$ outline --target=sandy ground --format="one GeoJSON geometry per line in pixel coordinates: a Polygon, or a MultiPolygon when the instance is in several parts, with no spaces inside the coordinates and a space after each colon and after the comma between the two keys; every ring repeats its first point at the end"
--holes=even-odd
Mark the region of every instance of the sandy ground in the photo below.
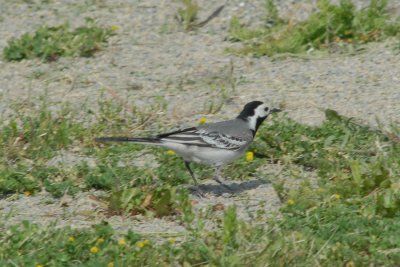
{"type": "MultiPolygon", "coordinates": [[[[83,25],[85,17],[95,18],[100,25],[118,26],[117,34],[110,39],[108,47],[91,58],[63,58],[56,62],[46,63],[39,60],[26,60],[19,62],[0,61],[0,111],[6,117],[10,103],[26,99],[35,100],[46,94],[55,107],[66,100],[79,108],[83,102],[93,106],[103,91],[105,97],[112,98],[111,91],[141,107],[147,107],[161,99],[168,103],[168,112],[159,116],[173,124],[178,121],[189,124],[204,113],[207,105],[212,101],[225,101],[221,112],[206,117],[211,121],[234,117],[246,102],[253,100],[263,100],[274,106],[282,106],[289,116],[303,123],[318,124],[323,120],[323,109],[330,108],[367,124],[376,125],[377,118],[386,124],[399,120],[400,106],[400,52],[393,47],[399,44],[398,39],[364,46],[364,52],[353,55],[329,55],[316,58],[312,56],[285,59],[238,57],[226,53],[226,48],[240,46],[227,40],[230,19],[235,15],[248,25],[256,26],[263,22],[263,1],[228,1],[221,14],[204,27],[194,32],[184,32],[174,17],[178,6],[178,1],[109,1],[105,0],[75,1],[68,0],[56,1],[14,1],[0,0],[0,51],[6,46],[9,39],[34,30],[42,24],[56,25],[69,21],[74,26],[83,25]],[[221,96],[223,92],[228,94],[227,99],[221,96]]],[[[17,196],[0,200],[0,210],[5,214],[11,212],[10,222],[15,223],[25,219],[40,223],[57,222],[59,226],[70,225],[77,227],[87,226],[103,219],[100,204],[90,197],[102,192],[84,192],[64,203],[62,199],[53,199],[45,193],[33,197],[17,196]]],[[[241,218],[252,220],[247,214],[259,208],[269,215],[279,207],[280,201],[271,185],[253,182],[249,188],[231,198],[211,191],[206,200],[197,200],[196,210],[221,203],[225,205],[235,204],[239,206],[241,218]]],[[[112,217],[107,219],[118,229],[130,228],[145,233],[164,231],[180,232],[185,230],[171,218],[160,219],[112,217]]],[[[303,20],[314,7],[313,1],[288,1],[280,0],[279,5],[282,14],[293,19],[303,20]]],[[[222,1],[203,1],[198,1],[201,7],[200,18],[205,19],[222,1]]],[[[364,5],[369,1],[358,1],[358,5],[364,5]]],[[[393,12],[399,11],[394,4],[393,12]]]]}

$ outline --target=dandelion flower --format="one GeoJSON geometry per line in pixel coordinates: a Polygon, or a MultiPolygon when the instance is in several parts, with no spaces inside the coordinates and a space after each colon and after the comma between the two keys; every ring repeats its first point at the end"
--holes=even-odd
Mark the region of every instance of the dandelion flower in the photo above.
{"type": "Polygon", "coordinates": [[[146,239],[147,240],[137,242],[137,247],[141,249],[141,248],[145,247],[145,246],[150,244],[150,241],[146,239]]]}
{"type": "Polygon", "coordinates": [[[36,267],[43,267],[43,265],[41,264],[37,264],[36,267]]]}
{"type": "Polygon", "coordinates": [[[114,25],[112,26],[111,27],[112,32],[113,31],[117,31],[119,28],[118,26],[114,25]]]}
{"type": "Polygon", "coordinates": [[[253,161],[254,157],[254,153],[250,151],[246,153],[246,161],[253,161]]]}
{"type": "Polygon", "coordinates": [[[111,262],[107,264],[107,267],[114,267],[114,263],[112,262],[111,262]]]}
{"type": "Polygon", "coordinates": [[[169,155],[175,155],[176,154],[175,151],[172,150],[168,150],[167,153],[169,155]]]}
{"type": "Polygon", "coordinates": [[[91,247],[90,250],[91,253],[95,254],[99,252],[99,248],[95,246],[93,247],[91,247]]]}
{"type": "Polygon", "coordinates": [[[120,239],[119,241],[118,239],[118,245],[122,246],[126,245],[126,241],[124,239],[120,239]]]}
{"type": "Polygon", "coordinates": [[[100,244],[104,242],[104,239],[102,238],[98,238],[96,242],[98,244],[100,244]]]}
{"type": "Polygon", "coordinates": [[[288,198],[287,204],[290,205],[294,205],[295,203],[295,201],[294,200],[290,198],[289,200],[288,198]]]}
{"type": "Polygon", "coordinates": [[[341,197],[341,195],[339,194],[335,194],[332,196],[336,199],[340,199],[341,197]]]}
{"type": "Polygon", "coordinates": [[[200,125],[206,123],[207,119],[206,121],[206,118],[202,117],[199,119],[199,123],[200,125]]]}
{"type": "Polygon", "coordinates": [[[170,238],[169,241],[170,244],[175,244],[176,243],[176,239],[174,238],[170,238]]]}
{"type": "Polygon", "coordinates": [[[76,239],[72,236],[71,235],[68,239],[69,242],[74,242],[75,240],[76,239]]]}

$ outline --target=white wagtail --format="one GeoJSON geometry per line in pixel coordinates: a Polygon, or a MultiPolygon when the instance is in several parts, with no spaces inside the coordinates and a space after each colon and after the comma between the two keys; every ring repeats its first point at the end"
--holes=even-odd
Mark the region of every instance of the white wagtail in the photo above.
{"type": "Polygon", "coordinates": [[[154,137],[146,138],[118,137],[102,137],[94,139],[99,142],[115,141],[116,142],[128,142],[155,145],[165,147],[174,151],[183,158],[185,165],[196,185],[198,184],[193,172],[190,167],[191,162],[201,163],[213,166],[216,168],[214,176],[214,180],[223,185],[225,185],[220,179],[220,171],[223,166],[230,163],[238,158],[244,153],[251,143],[261,123],[272,113],[281,111],[280,109],[274,108],[269,108],[263,103],[259,101],[253,101],[246,104],[241,112],[235,119],[221,122],[204,124],[199,126],[179,130],[158,135],[154,137]]]}

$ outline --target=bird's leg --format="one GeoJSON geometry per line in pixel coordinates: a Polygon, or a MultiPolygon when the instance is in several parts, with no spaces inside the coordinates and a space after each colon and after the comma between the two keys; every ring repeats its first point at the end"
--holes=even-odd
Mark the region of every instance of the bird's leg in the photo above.
{"type": "Polygon", "coordinates": [[[220,173],[222,169],[222,166],[217,166],[215,170],[215,171],[213,179],[218,183],[231,191],[232,191],[232,188],[226,184],[222,179],[221,181],[221,177],[220,173]]]}
{"type": "Polygon", "coordinates": [[[190,167],[190,162],[186,161],[184,162],[186,167],[190,174],[194,182],[196,187],[196,191],[198,195],[200,198],[204,197],[204,195],[202,191],[199,187],[199,185],[196,178],[195,177],[193,172],[190,167]]]}
{"type": "Polygon", "coordinates": [[[190,174],[196,186],[198,186],[198,183],[196,178],[195,177],[193,172],[190,167],[190,162],[186,161],[184,162],[186,167],[190,174]]]}

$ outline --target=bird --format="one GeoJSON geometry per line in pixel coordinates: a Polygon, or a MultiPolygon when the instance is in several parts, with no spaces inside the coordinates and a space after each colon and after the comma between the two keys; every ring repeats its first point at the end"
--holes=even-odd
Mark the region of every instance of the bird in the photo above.
{"type": "Polygon", "coordinates": [[[182,157],[186,168],[197,187],[199,184],[190,165],[193,162],[213,166],[215,170],[213,179],[218,183],[229,188],[223,180],[220,173],[223,167],[237,159],[244,154],[252,142],[258,129],[262,123],[270,114],[282,111],[280,108],[270,108],[264,103],[260,101],[253,101],[246,104],[237,117],[231,120],[222,121],[214,123],[208,123],[193,127],[181,129],[165,133],[159,134],[153,137],[101,137],[95,138],[95,142],[127,142],[160,146],[175,151],[176,154],[182,157]]]}

